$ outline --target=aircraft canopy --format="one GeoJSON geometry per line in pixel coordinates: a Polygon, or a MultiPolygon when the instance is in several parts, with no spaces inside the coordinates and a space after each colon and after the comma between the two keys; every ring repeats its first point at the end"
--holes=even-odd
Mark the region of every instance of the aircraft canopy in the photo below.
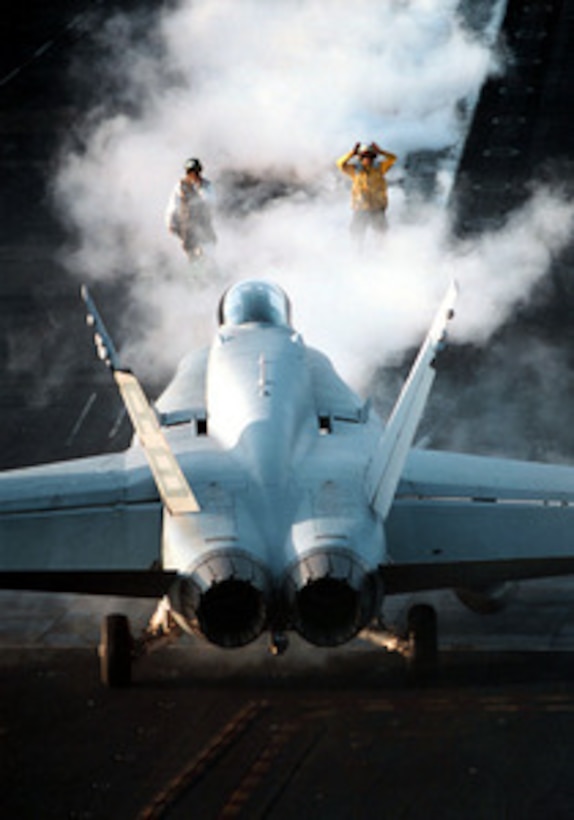
{"type": "Polygon", "coordinates": [[[280,287],[271,283],[260,281],[248,281],[239,283],[233,286],[223,295],[219,308],[219,323],[227,325],[240,325],[248,323],[259,323],[291,327],[291,311],[289,299],[280,287]]]}

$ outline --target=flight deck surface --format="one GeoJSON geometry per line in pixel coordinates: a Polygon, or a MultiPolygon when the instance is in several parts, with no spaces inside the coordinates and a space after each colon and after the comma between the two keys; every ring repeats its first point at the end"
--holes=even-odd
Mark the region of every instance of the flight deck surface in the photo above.
{"type": "Polygon", "coordinates": [[[145,673],[128,692],[103,690],[98,681],[94,651],[82,649],[3,650],[0,665],[3,788],[0,803],[4,816],[56,818],[320,817],[363,818],[522,818],[570,816],[574,798],[574,657],[572,653],[458,653],[446,655],[439,680],[426,687],[409,689],[397,664],[384,665],[379,652],[344,652],[331,664],[282,675],[261,667],[201,675],[193,655],[177,647],[147,660],[145,673]]]}

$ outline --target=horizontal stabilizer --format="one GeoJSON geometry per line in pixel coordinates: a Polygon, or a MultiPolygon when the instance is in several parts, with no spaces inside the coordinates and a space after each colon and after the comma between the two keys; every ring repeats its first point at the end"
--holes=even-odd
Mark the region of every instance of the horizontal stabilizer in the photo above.
{"type": "Polygon", "coordinates": [[[150,571],[0,571],[0,588],[4,590],[39,591],[65,593],[146,598],[159,598],[165,595],[177,577],[175,572],[150,571]]]}
{"type": "Polygon", "coordinates": [[[498,583],[557,577],[574,574],[574,556],[569,557],[544,557],[520,559],[473,561],[460,561],[443,563],[383,565],[380,570],[387,594],[403,594],[442,589],[480,589],[498,583]]]}
{"type": "Polygon", "coordinates": [[[452,282],[437,313],[425,340],[412,367],[380,440],[368,470],[367,483],[372,505],[381,517],[385,520],[391,507],[404,466],[421,418],[436,374],[435,361],[438,354],[444,347],[446,342],[446,327],[448,322],[454,315],[454,305],[457,294],[457,286],[452,282]]]}

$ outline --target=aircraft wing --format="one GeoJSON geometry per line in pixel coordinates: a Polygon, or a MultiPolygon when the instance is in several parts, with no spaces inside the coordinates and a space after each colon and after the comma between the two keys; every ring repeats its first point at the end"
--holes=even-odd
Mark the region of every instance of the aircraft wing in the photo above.
{"type": "Polygon", "coordinates": [[[27,589],[154,597],[164,595],[173,579],[173,573],[161,571],[163,515],[180,516],[199,510],[198,502],[183,473],[155,413],[135,376],[122,366],[113,342],[86,287],[81,292],[88,311],[88,321],[94,328],[97,353],[110,367],[141,445],[118,455],[103,456],[20,470],[0,474],[0,588],[27,589]]]}
{"type": "Polygon", "coordinates": [[[161,556],[161,531],[162,509],[158,493],[142,453],[138,449],[123,453],[8,471],[0,474],[0,589],[28,589],[153,597],[163,594],[169,583],[167,574],[156,570],[161,556]]]}
{"type": "Polygon", "coordinates": [[[392,593],[449,587],[481,587],[495,582],[574,573],[574,467],[542,464],[495,458],[413,450],[408,459],[387,522],[386,530],[389,561],[381,569],[387,592],[392,593]]]}

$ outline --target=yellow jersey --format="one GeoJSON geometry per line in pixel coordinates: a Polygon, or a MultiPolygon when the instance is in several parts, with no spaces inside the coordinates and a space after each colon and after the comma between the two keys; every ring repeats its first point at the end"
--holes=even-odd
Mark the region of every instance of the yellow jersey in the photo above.
{"type": "Polygon", "coordinates": [[[397,158],[394,154],[386,153],[381,163],[365,167],[350,162],[355,153],[352,150],[337,160],[337,165],[341,171],[352,178],[352,188],[351,197],[353,210],[365,211],[376,210],[386,210],[388,202],[387,185],[385,177],[388,170],[393,166],[397,158]]]}

